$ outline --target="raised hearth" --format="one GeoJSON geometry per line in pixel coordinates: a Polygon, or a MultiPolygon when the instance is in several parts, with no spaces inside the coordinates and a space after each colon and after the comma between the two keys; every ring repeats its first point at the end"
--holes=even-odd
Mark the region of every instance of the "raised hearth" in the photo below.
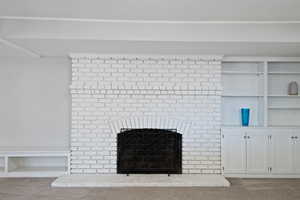
{"type": "Polygon", "coordinates": [[[221,175],[212,175],[190,174],[185,174],[166,176],[168,175],[154,174],[135,174],[128,176],[121,174],[111,174],[91,175],[83,174],[81,175],[68,175],[62,176],[56,179],[51,185],[53,187],[99,187],[103,188],[108,187],[229,187],[230,183],[221,175]]]}

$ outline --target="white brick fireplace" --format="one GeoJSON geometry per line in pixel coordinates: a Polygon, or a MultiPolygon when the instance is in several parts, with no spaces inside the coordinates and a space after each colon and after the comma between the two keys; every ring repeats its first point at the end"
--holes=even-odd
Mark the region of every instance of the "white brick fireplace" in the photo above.
{"type": "Polygon", "coordinates": [[[182,158],[183,173],[221,174],[220,126],[221,114],[221,56],[142,56],[90,55],[72,54],[72,83],[70,88],[72,96],[72,119],[71,142],[71,173],[116,173],[116,156],[117,152],[116,137],[121,128],[166,128],[175,129],[182,134],[183,141],[182,158]]]}

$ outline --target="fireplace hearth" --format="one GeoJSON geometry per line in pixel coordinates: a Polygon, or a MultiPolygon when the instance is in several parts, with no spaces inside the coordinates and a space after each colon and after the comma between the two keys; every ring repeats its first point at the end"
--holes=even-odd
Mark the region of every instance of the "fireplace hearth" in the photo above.
{"type": "Polygon", "coordinates": [[[121,132],[117,136],[117,173],[124,174],[182,174],[182,135],[173,129],[121,129],[121,132]]]}

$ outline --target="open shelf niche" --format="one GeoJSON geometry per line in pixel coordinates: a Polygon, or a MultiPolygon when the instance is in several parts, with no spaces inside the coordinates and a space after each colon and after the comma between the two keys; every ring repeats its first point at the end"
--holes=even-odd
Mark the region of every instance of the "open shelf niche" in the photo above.
{"type": "Polygon", "coordinates": [[[296,81],[300,85],[300,62],[269,62],[268,65],[268,125],[273,127],[280,126],[300,126],[299,122],[300,120],[300,96],[288,95],[288,86],[291,81],[296,81]]]}
{"type": "Polygon", "coordinates": [[[222,104],[222,116],[223,126],[240,126],[241,122],[240,111],[241,108],[250,108],[251,115],[250,122],[250,126],[263,126],[264,118],[263,112],[264,98],[264,63],[258,62],[223,62],[222,67],[222,83],[223,87],[222,104]]]}
{"type": "Polygon", "coordinates": [[[0,156],[0,174],[5,172],[5,157],[4,156],[0,156]]]}
{"type": "Polygon", "coordinates": [[[7,148],[0,148],[0,155],[4,157],[0,157],[0,176],[3,177],[55,177],[70,173],[69,172],[69,151],[60,149],[52,148],[24,148],[11,147],[7,148]]]}
{"type": "Polygon", "coordinates": [[[48,157],[42,156],[25,156],[23,157],[9,157],[8,160],[8,172],[13,173],[25,173],[27,172],[44,173],[44,172],[49,174],[50,173],[63,172],[67,171],[67,159],[63,157],[59,157],[47,156],[48,157]]]}

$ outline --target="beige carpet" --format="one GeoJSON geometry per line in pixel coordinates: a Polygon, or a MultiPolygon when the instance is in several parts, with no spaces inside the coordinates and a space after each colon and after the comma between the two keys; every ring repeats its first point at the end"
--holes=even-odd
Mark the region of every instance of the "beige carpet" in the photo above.
{"type": "Polygon", "coordinates": [[[52,178],[0,178],[0,200],[300,200],[300,179],[228,179],[231,183],[231,187],[163,187],[136,187],[90,188],[64,188],[50,187],[50,184],[55,180],[52,178]]]}

